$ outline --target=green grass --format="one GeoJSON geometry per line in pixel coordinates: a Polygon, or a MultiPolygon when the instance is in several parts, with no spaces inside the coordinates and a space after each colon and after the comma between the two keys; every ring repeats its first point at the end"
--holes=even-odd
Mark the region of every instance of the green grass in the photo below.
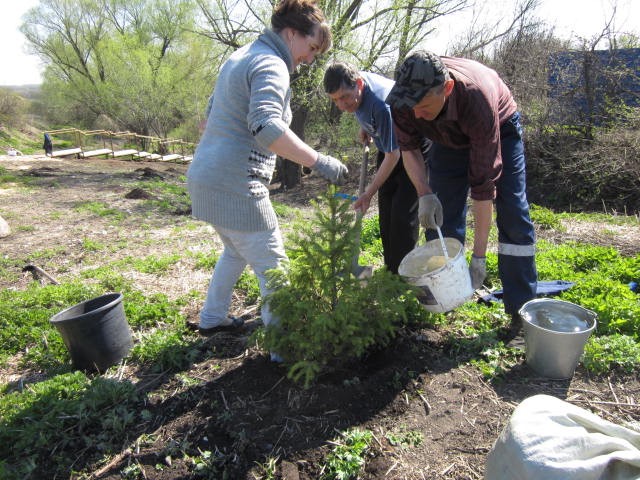
{"type": "Polygon", "coordinates": [[[150,255],[143,258],[127,257],[121,262],[125,265],[131,265],[136,270],[142,273],[161,275],[167,273],[171,267],[178,263],[181,259],[180,255],[175,253],[161,256],[150,255]]]}
{"type": "MultiPolygon", "coordinates": [[[[258,281],[256,276],[246,268],[242,273],[235,286],[236,290],[237,289],[245,295],[245,305],[253,305],[260,297],[260,290],[258,281]]],[[[214,250],[209,253],[198,252],[195,254],[190,254],[196,259],[195,268],[209,272],[213,270],[218,260],[219,256],[214,250]]]]}
{"type": "MultiPolygon", "coordinates": [[[[54,314],[68,307],[110,291],[123,292],[125,313],[128,321],[134,331],[152,328],[163,328],[170,332],[182,332],[184,325],[184,317],[179,313],[184,300],[169,301],[165,294],[156,294],[146,295],[132,287],[130,283],[117,274],[105,270],[102,275],[93,275],[98,283],[74,282],[43,286],[34,282],[24,291],[6,289],[0,293],[0,342],[3,346],[0,352],[0,362],[4,362],[11,357],[21,352],[26,352],[21,356],[20,363],[23,367],[46,369],[60,369],[68,365],[69,356],[60,336],[49,320],[54,314]]],[[[150,355],[143,352],[139,356],[144,356],[147,361],[150,355]]]]}
{"type": "Polygon", "coordinates": [[[277,464],[280,457],[274,457],[268,456],[263,463],[255,462],[257,464],[259,472],[261,475],[261,480],[276,480],[277,468],[277,464]]]}
{"type": "Polygon", "coordinates": [[[13,284],[18,281],[21,275],[21,269],[24,265],[20,259],[10,258],[7,256],[0,255],[0,277],[8,284],[13,284]]]}
{"type": "Polygon", "coordinates": [[[78,202],[73,209],[80,212],[90,213],[100,217],[105,217],[117,221],[122,220],[126,217],[126,213],[115,208],[109,207],[105,202],[89,201],[85,201],[81,202],[78,202]]]}
{"type": "Polygon", "coordinates": [[[219,257],[216,252],[213,250],[207,253],[201,252],[197,252],[190,255],[196,259],[195,268],[201,270],[208,271],[212,271],[219,257]]]}
{"type": "Polygon", "coordinates": [[[634,336],[638,340],[640,336],[640,302],[637,295],[629,289],[629,283],[640,278],[640,254],[633,257],[622,256],[613,248],[571,242],[561,245],[554,245],[540,240],[538,243],[537,264],[540,279],[560,279],[577,282],[575,286],[562,294],[560,298],[578,304],[595,312],[598,316],[598,335],[604,335],[620,333],[634,336]]]}
{"type": "Polygon", "coordinates": [[[535,224],[544,229],[553,229],[562,232],[566,230],[562,225],[561,220],[601,223],[612,225],[640,226],[640,217],[632,215],[623,215],[619,214],[615,215],[603,213],[586,213],[582,212],[576,213],[560,212],[556,213],[547,208],[533,204],[530,204],[530,211],[531,219],[535,224]]]}
{"type": "MultiPolygon", "coordinates": [[[[582,306],[595,312],[598,317],[598,325],[585,350],[583,361],[585,368],[595,373],[603,373],[613,368],[627,371],[640,367],[640,359],[635,352],[640,344],[640,296],[629,289],[629,282],[640,280],[640,255],[630,256],[621,255],[615,248],[572,241],[560,245],[540,239],[537,243],[536,263],[540,280],[563,280],[575,282],[575,286],[556,297],[582,306]]],[[[498,339],[497,333],[500,328],[506,326],[509,320],[499,303],[487,305],[470,302],[447,314],[431,314],[428,321],[440,329],[449,337],[449,352],[472,363],[488,378],[495,378],[507,372],[523,358],[522,354],[504,346],[498,339]]],[[[548,209],[532,206],[532,218],[540,228],[562,232],[561,219],[568,219],[600,221],[601,214],[557,214],[548,209]]],[[[493,288],[501,288],[497,266],[497,254],[489,252],[487,256],[487,279],[485,283],[493,288]]],[[[613,217],[611,224],[637,224],[636,217],[613,217]]]]}
{"type": "Polygon", "coordinates": [[[118,381],[103,377],[90,378],[80,372],[62,374],[30,386],[25,390],[6,393],[0,397],[0,470],[0,477],[6,479],[34,478],[32,473],[46,471],[50,478],[66,477],[76,457],[65,452],[91,451],[94,458],[119,452],[127,436],[129,428],[142,422],[137,405],[138,398],[135,387],[127,381],[118,381]]]}
{"type": "MultiPolygon", "coordinates": [[[[27,189],[31,187],[37,183],[38,179],[35,177],[29,175],[12,173],[7,169],[0,166],[0,190],[7,188],[13,188],[18,187],[21,189],[27,189]]],[[[54,187],[53,183],[50,187],[54,187]]]]}
{"type": "MultiPolygon", "coordinates": [[[[115,272],[130,269],[143,273],[161,276],[169,273],[170,269],[182,259],[181,255],[176,253],[172,253],[160,256],[154,255],[150,255],[142,258],[137,257],[127,256],[121,259],[107,263],[95,268],[85,270],[82,274],[85,278],[98,278],[113,275],[115,272]]],[[[98,249],[97,246],[95,251],[106,248],[105,245],[98,249]]],[[[112,246],[108,249],[116,248],[116,246],[112,246]]]]}
{"type": "Polygon", "coordinates": [[[133,425],[138,426],[149,420],[140,405],[136,389],[128,382],[101,376],[91,378],[80,372],[70,373],[70,357],[59,334],[48,321],[54,314],[72,305],[112,290],[123,291],[126,318],[132,329],[135,345],[128,360],[155,372],[178,372],[188,368],[203,355],[202,340],[188,333],[180,309],[184,303],[183,299],[171,301],[163,294],[144,294],[131,286],[130,282],[115,272],[105,269],[93,278],[97,283],[75,282],[43,286],[33,282],[24,290],[5,290],[0,293],[0,362],[16,357],[21,368],[46,372],[47,380],[28,385],[26,390],[13,391],[11,385],[3,385],[0,399],[0,478],[12,480],[28,478],[35,472],[47,471],[53,475],[65,476],[76,460],[76,452],[81,451],[97,460],[120,451],[133,425]]]}
{"type": "Polygon", "coordinates": [[[630,374],[635,372],[640,364],[640,345],[637,340],[630,336],[613,334],[597,337],[590,339],[585,348],[583,359],[584,366],[589,370],[595,373],[604,374],[615,368],[630,374]]]}
{"type": "Polygon", "coordinates": [[[533,223],[541,228],[546,229],[553,229],[561,231],[563,230],[559,216],[555,214],[552,210],[534,204],[530,204],[530,216],[533,223]]]}
{"type": "Polygon", "coordinates": [[[67,248],[63,246],[59,246],[51,248],[32,252],[28,256],[28,261],[38,261],[42,262],[44,261],[53,260],[65,254],[67,248]]]}
{"type": "Polygon", "coordinates": [[[235,287],[246,295],[245,301],[245,305],[251,305],[255,303],[260,297],[260,290],[258,281],[256,276],[252,273],[245,269],[241,275],[235,287]]]}
{"type": "MultiPolygon", "coordinates": [[[[25,155],[37,153],[43,153],[41,137],[29,132],[24,131],[26,112],[22,108],[21,111],[15,111],[7,116],[7,110],[0,115],[0,124],[4,127],[0,129],[0,139],[3,149],[2,153],[5,153],[4,147],[14,147],[25,155]]],[[[4,92],[0,92],[3,102],[5,97],[4,92]]]]}
{"type": "Polygon", "coordinates": [[[475,366],[482,373],[485,378],[489,379],[499,377],[507,372],[516,365],[520,363],[524,358],[524,352],[520,350],[504,346],[502,342],[497,342],[494,346],[482,348],[479,356],[471,360],[471,364],[475,366]]]}
{"type": "Polygon", "coordinates": [[[299,210],[295,208],[282,203],[276,201],[272,201],[273,208],[276,214],[281,220],[294,218],[299,214],[299,210]]]}
{"type": "Polygon", "coordinates": [[[360,244],[359,265],[369,265],[378,267],[383,265],[383,251],[382,242],[380,237],[379,220],[378,215],[363,218],[362,224],[360,244]]]}
{"type": "Polygon", "coordinates": [[[155,198],[148,200],[144,202],[161,211],[174,214],[189,211],[191,203],[185,183],[186,179],[182,176],[180,184],[172,183],[157,179],[138,182],[135,185],[136,187],[144,190],[155,198]]]}
{"type": "Polygon", "coordinates": [[[18,176],[12,173],[10,173],[10,171],[4,167],[0,167],[0,186],[5,186],[5,185],[14,183],[18,182],[19,178],[18,176]]]}
{"type": "Polygon", "coordinates": [[[85,237],[85,238],[82,239],[82,246],[85,251],[90,252],[97,252],[103,250],[107,248],[106,244],[85,237]]]}
{"type": "Polygon", "coordinates": [[[614,225],[621,225],[640,226],[640,218],[636,215],[621,215],[623,214],[614,215],[603,213],[574,213],[560,212],[555,215],[560,219],[565,219],[577,221],[581,221],[602,223],[614,225]]]}
{"type": "MultiPolygon", "coordinates": [[[[132,270],[158,276],[170,275],[173,267],[181,260],[193,264],[195,269],[211,272],[219,256],[212,247],[208,253],[174,252],[138,257],[128,256],[116,261],[100,261],[92,268],[83,268],[76,278],[64,278],[60,285],[40,285],[34,282],[21,289],[6,288],[0,291],[0,365],[15,364],[22,370],[43,372],[45,379],[20,390],[13,384],[0,385],[0,479],[40,478],[43,471],[52,477],[67,477],[80,452],[97,465],[121,451],[124,445],[137,440],[128,433],[155,419],[145,406],[146,401],[129,381],[112,379],[116,366],[104,375],[93,376],[71,371],[70,358],[60,336],[48,319],[62,309],[107,292],[123,292],[126,317],[134,336],[134,347],[127,361],[132,366],[152,372],[171,372],[185,388],[192,384],[187,371],[205,355],[206,343],[186,329],[182,309],[188,298],[171,299],[163,293],[142,293],[126,275],[132,270]]],[[[601,376],[614,370],[633,374],[640,366],[640,297],[629,289],[628,283],[640,279],[640,255],[622,256],[615,248],[574,242],[557,245],[540,239],[536,256],[540,280],[563,279],[577,284],[558,297],[597,312],[598,327],[587,344],[582,361],[587,370],[601,376]]],[[[447,354],[474,366],[485,378],[497,380],[523,361],[523,352],[502,345],[496,333],[510,321],[499,303],[487,305],[470,302],[447,314],[424,314],[413,326],[437,328],[447,339],[447,354]]],[[[373,434],[355,429],[346,431],[330,443],[322,478],[356,478],[366,461],[373,434]]],[[[602,221],[612,225],[637,225],[637,218],[559,213],[533,206],[532,217],[541,229],[562,232],[561,220],[602,221]]],[[[47,265],[68,254],[66,247],[51,246],[18,259],[0,256],[0,275],[6,284],[17,283],[25,260],[47,265]]],[[[381,265],[382,252],[377,216],[363,220],[361,263],[381,265]]],[[[124,242],[110,244],[88,236],[80,239],[87,258],[127,248],[124,242]]],[[[400,428],[387,433],[387,440],[398,448],[415,448],[423,442],[421,434],[400,428]]],[[[101,202],[80,202],[75,210],[112,219],[124,219],[124,213],[101,202]]],[[[247,268],[236,286],[249,304],[259,301],[259,287],[255,276],[247,268]]],[[[189,458],[195,473],[216,476],[219,464],[210,451],[189,458]]],[[[488,253],[488,284],[499,289],[496,254],[488,253]]],[[[275,476],[277,459],[269,458],[258,467],[266,479],[275,476]]],[[[146,182],[162,194],[182,198],[184,190],[146,182]]],[[[281,218],[294,218],[299,212],[279,204],[274,207],[281,218]]],[[[122,478],[140,478],[134,461],[121,471],[122,478]]],[[[0,185],[15,182],[0,166],[0,185]]],[[[200,301],[207,290],[205,285],[188,296],[200,301]]],[[[186,455],[178,445],[168,456],[186,455]]],[[[265,333],[257,329],[250,343],[265,333]]]]}
{"type": "Polygon", "coordinates": [[[152,370],[158,372],[176,372],[188,369],[201,354],[198,343],[185,337],[185,331],[183,327],[175,328],[159,329],[141,332],[138,338],[139,343],[131,351],[131,360],[146,365],[150,365],[152,370]]]}

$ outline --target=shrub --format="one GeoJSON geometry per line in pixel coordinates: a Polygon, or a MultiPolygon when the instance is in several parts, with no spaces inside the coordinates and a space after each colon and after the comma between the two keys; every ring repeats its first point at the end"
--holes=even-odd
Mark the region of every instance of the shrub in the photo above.
{"type": "Polygon", "coordinates": [[[4,124],[10,127],[17,127],[21,125],[28,106],[28,102],[24,98],[8,89],[0,88],[0,124],[4,124]]]}

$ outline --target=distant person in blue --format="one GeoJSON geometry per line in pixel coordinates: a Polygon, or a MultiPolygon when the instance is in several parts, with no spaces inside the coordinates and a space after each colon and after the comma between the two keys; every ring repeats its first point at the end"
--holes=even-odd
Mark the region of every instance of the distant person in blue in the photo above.
{"type": "Polygon", "coordinates": [[[394,85],[394,81],[377,74],[361,71],[351,64],[343,62],[334,62],[326,69],[324,77],[324,89],[339,110],[355,114],[360,126],[358,137],[360,142],[367,144],[373,139],[378,151],[377,160],[377,171],[371,182],[354,204],[354,208],[364,213],[369,208],[372,197],[378,192],[379,224],[385,265],[390,272],[398,273],[398,267],[404,256],[414,248],[418,237],[418,195],[424,195],[428,190],[425,168],[422,158],[408,159],[401,156],[394,131],[390,107],[385,102],[386,97],[394,85]]]}
{"type": "Polygon", "coordinates": [[[45,151],[46,156],[51,156],[53,151],[53,146],[51,138],[49,134],[48,133],[44,133],[44,139],[43,148],[45,151]]]}

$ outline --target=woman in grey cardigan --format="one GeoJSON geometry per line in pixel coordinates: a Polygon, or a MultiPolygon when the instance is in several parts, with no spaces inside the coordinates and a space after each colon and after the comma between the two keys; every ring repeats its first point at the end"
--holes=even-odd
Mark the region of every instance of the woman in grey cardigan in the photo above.
{"type": "MultiPolygon", "coordinates": [[[[346,167],[336,158],[316,152],[289,129],[291,119],[290,98],[290,75],[300,63],[312,63],[316,56],[327,51],[331,43],[331,34],[322,12],[312,0],[281,0],[271,16],[272,29],[266,29],[256,41],[234,52],[221,68],[208,108],[206,126],[187,175],[194,216],[212,224],[224,244],[224,250],[215,267],[199,322],[199,333],[206,335],[240,326],[243,320],[228,317],[233,287],[248,263],[257,275],[263,296],[269,293],[266,284],[265,271],[276,268],[286,257],[277,219],[269,198],[268,186],[272,177],[277,155],[311,168],[332,182],[341,183],[348,172],[346,167]]],[[[267,305],[262,306],[262,320],[267,326],[272,319],[267,305]]]]}

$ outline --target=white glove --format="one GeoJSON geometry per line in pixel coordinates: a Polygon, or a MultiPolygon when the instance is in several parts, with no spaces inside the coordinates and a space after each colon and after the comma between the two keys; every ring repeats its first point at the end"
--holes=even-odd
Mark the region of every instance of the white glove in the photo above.
{"type": "Polygon", "coordinates": [[[348,169],[342,162],[331,156],[318,153],[317,161],[312,168],[318,172],[322,176],[334,184],[338,185],[342,185],[345,181],[348,174],[348,169]]]}
{"type": "Polygon", "coordinates": [[[435,229],[442,226],[443,220],[443,210],[442,205],[435,193],[431,193],[421,196],[419,199],[418,218],[421,225],[426,229],[435,229]]]}
{"type": "Polygon", "coordinates": [[[486,257],[478,257],[472,254],[470,265],[470,272],[472,287],[475,290],[481,288],[486,277],[486,257]]]}

